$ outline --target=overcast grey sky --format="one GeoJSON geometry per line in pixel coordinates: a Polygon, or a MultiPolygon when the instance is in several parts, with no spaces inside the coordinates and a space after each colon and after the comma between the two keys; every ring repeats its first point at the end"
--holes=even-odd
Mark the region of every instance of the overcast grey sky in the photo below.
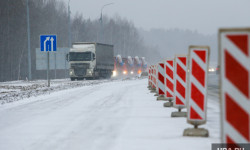
{"type": "MultiPolygon", "coordinates": [[[[101,7],[105,4],[112,2],[116,4],[105,7],[102,14],[112,17],[117,14],[122,17],[124,17],[133,22],[134,22],[135,26],[141,28],[148,30],[152,28],[159,28],[170,29],[174,28],[196,30],[201,33],[206,34],[216,34],[219,27],[245,27],[250,26],[250,0],[70,0],[70,4],[72,13],[73,16],[77,11],[83,14],[84,18],[96,19],[100,17],[101,7]]],[[[61,0],[67,2],[69,0],[61,0]]]]}

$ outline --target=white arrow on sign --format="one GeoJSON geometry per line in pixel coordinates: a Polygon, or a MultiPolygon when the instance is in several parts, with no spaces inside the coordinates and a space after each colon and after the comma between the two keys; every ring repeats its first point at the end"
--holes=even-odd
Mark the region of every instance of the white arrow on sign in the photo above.
{"type": "Polygon", "coordinates": [[[44,42],[44,51],[48,51],[46,49],[46,42],[49,41],[50,37],[46,37],[46,40],[44,42]]]}
{"type": "Polygon", "coordinates": [[[51,42],[51,51],[54,51],[53,47],[53,43],[54,39],[52,36],[50,40],[51,42]]]}

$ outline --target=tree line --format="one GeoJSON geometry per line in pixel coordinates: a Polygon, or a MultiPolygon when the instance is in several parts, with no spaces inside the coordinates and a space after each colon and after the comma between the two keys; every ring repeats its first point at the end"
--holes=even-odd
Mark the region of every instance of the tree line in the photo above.
{"type": "MultiPolygon", "coordinates": [[[[115,55],[120,54],[125,57],[128,56],[137,56],[141,57],[144,56],[150,58],[149,60],[157,59],[158,57],[156,47],[153,47],[149,44],[145,43],[138,30],[133,24],[133,23],[124,18],[117,16],[111,18],[106,16],[102,17],[102,25],[99,19],[92,20],[83,18],[82,13],[78,13],[73,16],[71,14],[71,32],[72,42],[100,42],[114,45],[115,51],[115,55]]],[[[28,76],[28,65],[27,22],[27,11],[26,7],[27,5],[26,0],[2,0],[0,3],[0,81],[23,80],[28,76]]],[[[68,19],[68,10],[66,4],[63,2],[55,0],[29,0],[29,11],[31,59],[31,66],[33,79],[36,79],[40,77],[36,71],[35,60],[36,62],[35,49],[40,47],[39,35],[43,34],[57,34],[57,47],[68,47],[69,36],[68,31],[69,22],[68,19]]]]}

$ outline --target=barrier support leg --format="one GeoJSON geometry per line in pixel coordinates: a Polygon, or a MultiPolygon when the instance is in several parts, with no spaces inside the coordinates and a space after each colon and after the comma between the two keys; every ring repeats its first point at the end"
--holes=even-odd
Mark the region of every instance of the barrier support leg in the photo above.
{"type": "Polygon", "coordinates": [[[165,103],[162,105],[165,107],[172,107],[173,105],[172,99],[167,99],[170,101],[165,103]]]}
{"type": "Polygon", "coordinates": [[[203,128],[198,128],[198,125],[194,125],[194,128],[188,128],[184,130],[183,135],[184,136],[188,136],[203,137],[208,137],[209,135],[209,131],[207,129],[203,128]]]}
{"type": "Polygon", "coordinates": [[[151,93],[156,93],[156,89],[154,88],[152,88],[150,92],[151,93]]]}
{"type": "Polygon", "coordinates": [[[171,117],[187,117],[187,112],[181,112],[181,107],[180,109],[179,107],[178,112],[173,112],[171,113],[171,117]]]}
{"type": "Polygon", "coordinates": [[[159,95],[157,98],[157,100],[160,100],[167,101],[167,98],[164,97],[164,95],[159,95]]]}

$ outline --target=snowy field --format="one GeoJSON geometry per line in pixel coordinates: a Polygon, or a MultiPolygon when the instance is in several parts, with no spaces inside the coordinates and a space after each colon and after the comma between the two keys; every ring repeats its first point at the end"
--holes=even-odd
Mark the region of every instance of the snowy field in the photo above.
{"type": "Polygon", "coordinates": [[[0,104],[11,103],[9,102],[17,101],[22,99],[45,94],[49,94],[53,92],[72,88],[98,84],[113,81],[111,80],[97,80],[79,81],[75,81],[73,82],[69,80],[71,79],[58,79],[54,80],[51,80],[51,86],[47,88],[47,80],[26,81],[22,81],[0,82],[0,104]]]}
{"type": "Polygon", "coordinates": [[[86,81],[82,81],[72,82],[68,80],[56,80],[52,82],[52,87],[48,89],[43,81],[33,82],[28,83],[21,81],[1,83],[1,99],[3,103],[0,106],[0,150],[155,150],[211,150],[211,144],[220,142],[219,136],[220,132],[218,88],[218,77],[213,74],[209,74],[208,109],[207,111],[208,115],[207,124],[200,127],[208,129],[210,134],[208,138],[192,137],[182,137],[184,129],[192,126],[186,123],[186,118],[171,118],[171,112],[178,110],[172,108],[163,108],[163,101],[156,101],[156,97],[147,88],[147,79],[118,80],[86,81]],[[14,92],[17,96],[10,101],[7,100],[11,97],[14,92]]]}

